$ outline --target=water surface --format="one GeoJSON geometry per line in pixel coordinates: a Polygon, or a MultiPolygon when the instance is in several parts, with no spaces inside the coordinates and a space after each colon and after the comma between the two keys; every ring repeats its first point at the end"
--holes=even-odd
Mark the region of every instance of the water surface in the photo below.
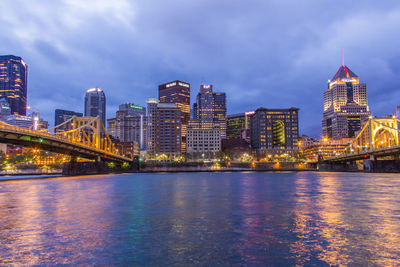
{"type": "Polygon", "coordinates": [[[112,175],[0,182],[0,265],[52,265],[56,264],[105,265],[123,266],[130,265],[180,265],[215,265],[360,265],[400,265],[400,175],[395,174],[286,172],[288,173],[188,173],[112,175]]]}

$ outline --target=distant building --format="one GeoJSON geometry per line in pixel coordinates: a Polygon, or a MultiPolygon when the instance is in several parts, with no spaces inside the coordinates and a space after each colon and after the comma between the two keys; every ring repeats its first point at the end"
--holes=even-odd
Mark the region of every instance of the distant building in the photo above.
{"type": "Polygon", "coordinates": [[[125,156],[129,158],[132,158],[140,155],[140,146],[138,142],[124,142],[116,141],[115,143],[114,141],[115,147],[119,152],[120,154],[125,156]]]}
{"type": "Polygon", "coordinates": [[[99,116],[102,121],[103,125],[106,126],[106,98],[104,93],[102,89],[98,88],[92,88],[87,90],[85,97],[85,106],[84,115],[90,117],[95,117],[99,116]]]}
{"type": "Polygon", "coordinates": [[[11,115],[11,110],[10,105],[6,99],[6,97],[5,99],[4,97],[0,99],[0,116],[7,116],[11,115]]]}
{"type": "Polygon", "coordinates": [[[196,154],[209,153],[214,154],[221,150],[221,128],[219,124],[215,123],[210,123],[206,124],[199,121],[190,121],[187,130],[187,153],[194,155],[196,154]]]}
{"type": "Polygon", "coordinates": [[[154,113],[156,109],[159,102],[158,99],[154,98],[150,98],[146,101],[147,103],[147,151],[151,154],[153,153],[154,149],[153,143],[154,137],[153,121],[154,113]]]}
{"type": "Polygon", "coordinates": [[[298,140],[299,136],[298,121],[298,108],[280,109],[273,109],[259,108],[251,118],[251,128],[250,126],[251,144],[252,148],[256,150],[261,157],[269,154],[273,155],[287,154],[294,155],[298,153],[298,140]]]}
{"type": "Polygon", "coordinates": [[[107,130],[108,134],[119,140],[119,141],[123,143],[136,142],[140,145],[140,149],[146,149],[147,137],[147,125],[146,108],[141,106],[136,105],[129,103],[119,105],[119,109],[116,113],[116,117],[111,119],[107,119],[107,130]]]}
{"type": "Polygon", "coordinates": [[[252,150],[250,144],[245,140],[241,138],[230,138],[228,139],[223,139],[222,142],[221,147],[222,145],[221,150],[230,154],[232,157],[237,158],[245,154],[251,155],[252,154],[252,150]]]}
{"type": "Polygon", "coordinates": [[[186,152],[186,136],[187,126],[189,122],[190,118],[190,84],[182,81],[176,81],[170,82],[165,84],[159,85],[159,100],[160,104],[163,103],[171,103],[175,105],[180,108],[181,114],[180,112],[181,133],[182,139],[180,143],[181,145],[181,152],[184,153],[186,152]]]}
{"type": "Polygon", "coordinates": [[[40,130],[47,129],[48,127],[48,122],[39,117],[38,118],[36,113],[34,113],[29,116],[17,115],[11,115],[2,117],[2,121],[3,121],[8,124],[23,128],[30,129],[34,129],[36,124],[37,129],[35,130],[40,130]]]}
{"type": "Polygon", "coordinates": [[[124,112],[126,116],[142,116],[140,115],[146,116],[146,108],[141,106],[130,103],[127,103],[119,105],[119,111],[123,111],[124,112]]]}
{"type": "Polygon", "coordinates": [[[301,149],[304,156],[306,160],[316,161],[320,158],[327,158],[339,155],[343,153],[348,146],[352,139],[350,138],[346,139],[345,138],[341,139],[336,139],[338,140],[332,139],[315,140],[308,142],[304,141],[306,140],[301,141],[301,149]]]}
{"type": "Polygon", "coordinates": [[[227,113],[226,104],[226,93],[213,93],[213,85],[200,85],[200,91],[197,96],[196,101],[193,106],[193,120],[200,121],[204,123],[218,123],[221,128],[220,132],[222,139],[226,138],[226,111],[227,113]]]}
{"type": "Polygon", "coordinates": [[[181,118],[181,109],[172,103],[159,103],[156,109],[153,114],[153,124],[154,138],[153,143],[154,149],[153,153],[157,155],[158,154],[165,154],[169,156],[175,156],[181,154],[182,129],[181,118]]]}
{"type": "MultiPolygon", "coordinates": [[[[67,121],[73,117],[74,116],[78,117],[82,117],[83,115],[82,113],[66,110],[60,109],[56,109],[55,112],[55,126],[60,125],[66,121],[67,121]]],[[[60,132],[67,131],[72,129],[72,125],[67,123],[67,124],[61,126],[55,129],[55,132],[60,132]]]]}
{"type": "Polygon", "coordinates": [[[371,115],[367,102],[367,94],[366,83],[359,83],[359,77],[343,64],[332,79],[328,81],[328,87],[324,92],[324,110],[322,120],[322,133],[324,137],[336,139],[345,138],[351,138],[355,137],[355,133],[361,129],[364,123],[368,120],[371,115]]]}
{"type": "Polygon", "coordinates": [[[254,115],[255,111],[249,111],[247,112],[229,115],[227,117],[227,139],[235,139],[239,138],[244,139],[248,141],[250,141],[250,119],[252,115],[254,115]]]}
{"type": "Polygon", "coordinates": [[[11,109],[11,114],[20,115],[26,115],[27,89],[27,71],[28,67],[21,57],[10,55],[0,56],[0,98],[5,98],[8,102],[11,109]]]}

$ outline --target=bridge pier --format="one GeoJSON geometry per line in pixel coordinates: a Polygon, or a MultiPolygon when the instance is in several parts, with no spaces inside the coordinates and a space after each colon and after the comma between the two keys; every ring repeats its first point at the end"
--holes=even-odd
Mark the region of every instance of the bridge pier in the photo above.
{"type": "Polygon", "coordinates": [[[396,173],[400,172],[400,160],[383,160],[367,159],[363,161],[364,172],[377,173],[396,173]]]}
{"type": "Polygon", "coordinates": [[[71,158],[71,161],[63,164],[63,169],[62,174],[68,176],[82,175],[99,174],[105,174],[110,172],[110,171],[106,162],[102,161],[88,162],[76,162],[76,158],[71,158]]]}
{"type": "Polygon", "coordinates": [[[317,165],[317,167],[319,171],[336,172],[355,172],[359,171],[358,167],[355,161],[350,161],[352,162],[319,162],[317,165]]]}

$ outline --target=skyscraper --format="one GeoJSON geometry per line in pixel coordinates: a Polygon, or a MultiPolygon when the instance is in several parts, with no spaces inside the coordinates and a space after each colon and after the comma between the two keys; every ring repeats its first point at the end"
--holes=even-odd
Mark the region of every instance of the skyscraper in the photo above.
{"type": "Polygon", "coordinates": [[[115,138],[119,139],[120,142],[125,143],[132,142],[136,142],[140,145],[140,149],[146,149],[147,139],[147,126],[146,108],[141,106],[135,105],[131,103],[126,103],[119,106],[119,109],[116,113],[116,117],[111,119],[107,119],[107,132],[115,138]]]}
{"type": "Polygon", "coordinates": [[[197,101],[193,106],[193,113],[194,111],[193,119],[201,121],[203,123],[216,123],[220,124],[221,129],[220,133],[222,138],[226,138],[226,111],[227,113],[226,104],[226,93],[213,93],[213,85],[200,85],[200,91],[197,96],[196,101],[197,101]]]}
{"type": "Polygon", "coordinates": [[[169,156],[175,156],[181,154],[181,139],[182,141],[181,132],[181,109],[174,104],[170,103],[159,103],[153,114],[154,148],[154,154],[165,154],[169,156]]]}
{"type": "Polygon", "coordinates": [[[328,80],[328,87],[324,92],[324,110],[322,120],[322,136],[335,139],[346,138],[351,138],[355,137],[355,133],[360,130],[364,122],[367,121],[371,114],[367,102],[367,96],[366,83],[359,83],[359,77],[346,66],[343,64],[332,79],[333,80],[328,80]]]}
{"type": "Polygon", "coordinates": [[[182,134],[181,149],[182,153],[186,152],[186,136],[187,126],[190,119],[190,84],[185,82],[179,81],[179,80],[164,84],[159,85],[159,103],[170,103],[174,104],[179,107],[181,111],[180,115],[181,117],[180,121],[182,125],[181,134],[182,134]]]}
{"type": "Polygon", "coordinates": [[[100,116],[101,119],[104,126],[106,125],[106,98],[104,93],[102,89],[98,88],[92,88],[87,90],[85,97],[85,106],[84,115],[86,116],[95,117],[100,116]]]}
{"type": "MultiPolygon", "coordinates": [[[[82,117],[84,115],[81,113],[76,112],[72,111],[59,109],[56,109],[55,112],[55,126],[59,125],[66,121],[70,119],[74,116],[78,117],[82,117]]],[[[72,129],[72,128],[71,124],[66,124],[64,125],[59,127],[55,129],[55,132],[61,132],[66,131],[72,129]]]]}
{"type": "Polygon", "coordinates": [[[0,56],[0,98],[5,98],[8,102],[10,106],[11,110],[11,114],[20,115],[26,115],[27,89],[27,66],[25,62],[19,57],[11,55],[6,55],[4,56],[0,56]]]}
{"type": "Polygon", "coordinates": [[[150,98],[146,101],[147,103],[147,131],[148,135],[147,146],[147,150],[149,153],[153,153],[154,151],[154,130],[153,126],[154,122],[153,123],[154,113],[155,111],[159,102],[158,99],[154,98],[150,98]]]}

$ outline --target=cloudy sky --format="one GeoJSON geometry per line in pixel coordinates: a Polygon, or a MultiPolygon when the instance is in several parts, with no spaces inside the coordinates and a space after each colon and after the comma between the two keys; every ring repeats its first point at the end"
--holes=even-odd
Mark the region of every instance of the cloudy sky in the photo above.
{"type": "Polygon", "coordinates": [[[93,87],[103,87],[107,97],[107,114],[109,118],[113,116],[119,104],[129,101],[143,106],[148,97],[157,97],[157,88],[159,84],[179,79],[191,83],[193,101],[201,83],[213,84],[216,90],[226,92],[228,101],[228,114],[252,110],[260,107],[273,108],[300,107],[300,133],[317,137],[321,135],[322,93],[327,86],[327,80],[332,78],[341,64],[341,50],[345,51],[345,64],[367,84],[369,103],[372,113],[377,116],[393,114],[400,101],[400,2],[396,0],[390,1],[362,0],[356,1],[300,0],[143,0],[1,0],[0,17],[0,54],[11,54],[21,56],[29,65],[28,88],[28,103],[39,110],[50,123],[54,124],[54,109],[59,108],[83,112],[83,99],[86,89],[93,87]]]}

